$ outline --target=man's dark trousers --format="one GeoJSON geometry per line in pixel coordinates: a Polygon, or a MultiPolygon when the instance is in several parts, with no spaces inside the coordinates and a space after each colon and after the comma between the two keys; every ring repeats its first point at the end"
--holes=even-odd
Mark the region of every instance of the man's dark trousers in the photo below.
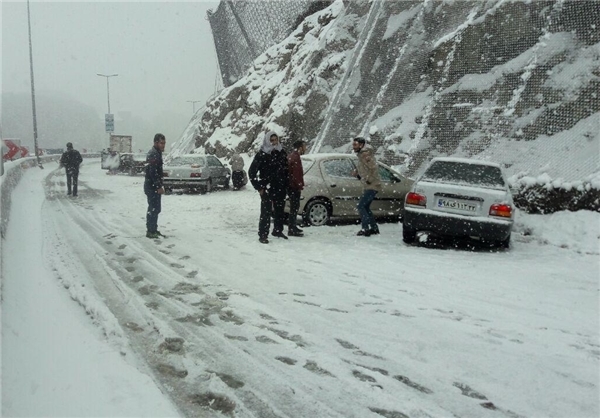
{"type": "Polygon", "coordinates": [[[259,233],[259,238],[264,239],[268,238],[273,208],[273,204],[271,199],[265,190],[261,196],[261,208],[259,222],[259,228],[258,235],[259,233]]]}
{"type": "Polygon", "coordinates": [[[158,216],[161,211],[161,195],[156,192],[149,192],[151,193],[146,193],[148,204],[147,216],[146,220],[147,232],[153,233],[158,231],[158,227],[157,223],[158,221],[158,216]]]}
{"type": "Polygon", "coordinates": [[[268,238],[271,220],[272,214],[274,218],[274,227],[273,231],[278,232],[283,232],[283,223],[285,200],[283,199],[274,199],[268,193],[264,192],[261,197],[261,210],[259,222],[259,238],[268,238]]]}
{"type": "Polygon", "coordinates": [[[232,176],[233,189],[238,189],[242,187],[243,186],[244,172],[242,171],[233,171],[232,176]]]}
{"type": "Polygon", "coordinates": [[[297,229],[297,218],[299,210],[300,203],[301,191],[299,190],[294,190],[290,189],[288,192],[290,204],[290,212],[288,222],[288,229],[291,231],[297,229]]]}
{"type": "Polygon", "coordinates": [[[375,197],[378,192],[374,190],[368,189],[364,190],[363,194],[360,199],[357,208],[359,213],[361,217],[362,230],[366,231],[371,230],[378,230],[378,227],[375,221],[374,216],[370,208],[371,204],[375,198],[375,197]]]}
{"type": "Polygon", "coordinates": [[[78,190],[78,170],[71,170],[67,169],[66,171],[67,183],[68,194],[73,194],[73,196],[77,196],[78,190]]]}

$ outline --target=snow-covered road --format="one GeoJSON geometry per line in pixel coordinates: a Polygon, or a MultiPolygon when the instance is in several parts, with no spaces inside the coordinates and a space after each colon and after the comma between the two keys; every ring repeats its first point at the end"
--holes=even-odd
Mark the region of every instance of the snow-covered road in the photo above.
{"type": "MultiPolygon", "coordinates": [[[[219,191],[205,195],[165,195],[158,228],[169,238],[158,240],[145,239],[145,197],[142,190],[143,177],[107,176],[97,162],[87,162],[80,176],[80,196],[75,199],[66,197],[63,172],[50,163],[44,172],[30,169],[18,187],[19,200],[42,181],[45,198],[30,198],[43,214],[44,251],[38,262],[80,304],[102,330],[111,345],[135,354],[140,371],[149,373],[184,416],[295,417],[595,417],[599,415],[599,213],[586,213],[538,217],[522,215],[510,251],[474,250],[403,245],[400,224],[382,224],[380,236],[356,237],[356,224],[306,229],[304,238],[272,239],[268,246],[257,242],[259,200],[253,190],[219,191]],[[574,235],[557,237],[550,226],[574,235]]],[[[12,287],[23,278],[5,277],[12,287]]],[[[3,348],[3,363],[10,362],[9,354],[3,348]]],[[[3,310],[11,295],[5,288],[3,310]]],[[[27,400],[27,394],[8,392],[27,400]]]]}

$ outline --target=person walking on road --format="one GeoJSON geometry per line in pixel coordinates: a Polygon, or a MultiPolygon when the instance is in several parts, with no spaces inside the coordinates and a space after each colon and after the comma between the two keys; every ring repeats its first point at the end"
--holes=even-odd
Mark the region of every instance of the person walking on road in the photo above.
{"type": "Polygon", "coordinates": [[[78,182],[79,168],[82,162],[81,154],[73,148],[73,144],[69,141],[66,145],[67,149],[61,156],[59,168],[64,167],[66,172],[67,186],[67,195],[72,195],[74,197],[78,197],[78,182]]]}
{"type": "Polygon", "coordinates": [[[165,191],[163,185],[163,163],[162,154],[165,148],[166,140],[165,136],[161,133],[157,133],[154,138],[154,145],[147,154],[146,161],[146,167],[144,187],[144,192],[147,196],[148,206],[146,218],[147,238],[156,238],[165,237],[158,230],[158,216],[161,211],[161,197],[165,191]]]}
{"type": "Polygon", "coordinates": [[[374,155],[374,151],[372,147],[366,144],[365,139],[358,137],[353,140],[352,146],[354,151],[358,157],[358,170],[354,170],[353,174],[363,183],[363,193],[359,201],[357,208],[361,217],[362,228],[356,235],[368,237],[371,235],[379,234],[379,229],[372,212],[370,206],[377,194],[382,188],[377,161],[374,155]]]}
{"type": "Polygon", "coordinates": [[[300,157],[305,154],[307,148],[305,141],[299,140],[293,144],[295,150],[288,155],[289,181],[289,186],[288,193],[290,204],[290,210],[288,222],[288,236],[303,237],[303,231],[297,227],[297,216],[299,211],[301,192],[304,187],[303,169],[302,162],[300,157]]]}
{"type": "Polygon", "coordinates": [[[244,184],[244,160],[237,152],[232,155],[230,162],[232,173],[232,180],[233,190],[239,190],[244,184]]]}
{"type": "Polygon", "coordinates": [[[287,155],[280,142],[279,137],[275,132],[270,131],[265,136],[260,150],[254,158],[250,166],[248,174],[251,184],[259,192],[261,199],[261,208],[258,233],[260,242],[267,245],[272,213],[274,217],[274,226],[271,236],[288,239],[283,232],[283,224],[285,200],[288,184],[289,173],[287,155]]]}

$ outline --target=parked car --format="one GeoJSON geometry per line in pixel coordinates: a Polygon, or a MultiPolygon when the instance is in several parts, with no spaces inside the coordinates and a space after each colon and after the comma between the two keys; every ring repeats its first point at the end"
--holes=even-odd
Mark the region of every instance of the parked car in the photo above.
{"type": "Polygon", "coordinates": [[[186,154],[174,158],[166,162],[163,168],[164,177],[163,182],[166,192],[170,192],[174,189],[182,189],[192,191],[198,191],[202,193],[210,192],[215,186],[219,186],[228,189],[231,176],[231,172],[229,168],[223,165],[219,159],[212,155],[204,156],[196,154],[186,154]]]}
{"type": "MultiPolygon", "coordinates": [[[[320,226],[329,223],[333,218],[346,219],[361,219],[356,206],[363,192],[362,182],[351,174],[353,170],[357,169],[358,159],[355,154],[313,154],[302,156],[305,186],[301,194],[300,212],[305,224],[320,226]]],[[[412,181],[383,163],[378,163],[382,184],[382,191],[378,193],[371,206],[372,211],[376,218],[388,217],[393,218],[402,217],[405,195],[411,189],[412,181]]],[[[289,215],[289,201],[284,209],[289,215]]]]}
{"type": "Polygon", "coordinates": [[[146,154],[142,153],[122,153],[119,157],[120,164],[119,165],[119,172],[127,173],[132,176],[138,174],[144,173],[146,164],[146,154]]]}
{"type": "Polygon", "coordinates": [[[428,231],[442,235],[458,237],[470,237],[508,248],[513,225],[515,208],[506,178],[499,164],[471,159],[443,158],[434,158],[415,182],[411,190],[406,196],[403,223],[403,240],[408,243],[414,242],[418,231],[428,231]]]}

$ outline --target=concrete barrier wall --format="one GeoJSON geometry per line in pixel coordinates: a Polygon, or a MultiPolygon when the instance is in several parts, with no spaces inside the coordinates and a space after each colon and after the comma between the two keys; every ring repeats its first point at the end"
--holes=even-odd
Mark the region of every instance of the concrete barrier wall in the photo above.
{"type": "MultiPolygon", "coordinates": [[[[6,230],[8,224],[10,213],[12,192],[19,182],[23,175],[24,171],[30,168],[37,168],[37,161],[35,157],[29,157],[14,161],[4,162],[4,172],[0,179],[0,235],[3,240],[5,238],[6,230]]],[[[52,155],[40,157],[41,164],[53,161],[58,161],[61,155],[52,155]]]]}

